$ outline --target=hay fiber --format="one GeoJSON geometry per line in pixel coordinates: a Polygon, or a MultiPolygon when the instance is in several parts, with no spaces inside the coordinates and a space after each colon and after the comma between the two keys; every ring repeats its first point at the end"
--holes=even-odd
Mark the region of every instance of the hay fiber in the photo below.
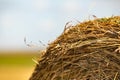
{"type": "Polygon", "coordinates": [[[46,50],[47,51],[41,52],[42,56],[40,56],[38,63],[35,68],[33,73],[29,80],[120,80],[120,16],[111,16],[113,17],[103,18],[96,18],[93,20],[84,21],[84,22],[76,24],[75,26],[70,26],[67,28],[65,28],[64,32],[54,41],[51,43],[49,45],[46,50]]]}

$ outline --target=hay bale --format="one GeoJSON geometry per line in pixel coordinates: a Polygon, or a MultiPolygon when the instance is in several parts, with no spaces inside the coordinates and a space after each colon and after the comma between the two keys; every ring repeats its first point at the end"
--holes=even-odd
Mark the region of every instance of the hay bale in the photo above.
{"type": "Polygon", "coordinates": [[[50,44],[46,50],[47,51],[44,51],[42,56],[41,56],[39,61],[32,75],[29,80],[120,80],[120,16],[111,16],[113,17],[105,18],[99,18],[94,20],[86,21],[82,23],[77,24],[76,26],[72,26],[66,29],[65,30],[55,41],[50,44]]]}

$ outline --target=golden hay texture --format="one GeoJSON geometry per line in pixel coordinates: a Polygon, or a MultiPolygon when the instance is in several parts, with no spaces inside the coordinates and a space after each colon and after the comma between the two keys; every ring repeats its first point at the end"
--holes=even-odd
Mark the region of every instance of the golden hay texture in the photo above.
{"type": "Polygon", "coordinates": [[[79,23],[75,26],[71,26],[64,31],[55,41],[50,44],[49,45],[47,49],[42,53],[40,54],[44,54],[40,57],[40,59],[32,75],[29,80],[120,80],[120,16],[111,16],[113,17],[105,18],[96,18],[95,20],[91,20],[83,22],[84,23],[79,23]]]}

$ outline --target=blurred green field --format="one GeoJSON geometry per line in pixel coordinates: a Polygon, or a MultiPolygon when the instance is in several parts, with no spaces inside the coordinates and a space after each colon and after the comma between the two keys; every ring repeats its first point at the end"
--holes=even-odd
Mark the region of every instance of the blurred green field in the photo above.
{"type": "Polygon", "coordinates": [[[0,52],[0,80],[28,80],[31,75],[33,70],[34,70],[35,64],[36,63],[32,61],[32,59],[36,59],[37,58],[39,54],[36,52],[25,51],[21,51],[17,52],[19,51],[15,51],[13,52],[0,52]]]}

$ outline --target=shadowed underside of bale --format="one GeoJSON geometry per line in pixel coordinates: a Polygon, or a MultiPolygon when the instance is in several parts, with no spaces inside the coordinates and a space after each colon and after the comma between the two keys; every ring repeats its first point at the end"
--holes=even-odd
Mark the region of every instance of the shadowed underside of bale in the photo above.
{"type": "Polygon", "coordinates": [[[113,17],[106,18],[102,18],[89,21],[86,21],[82,23],[79,23],[75,26],[71,26],[64,31],[55,41],[50,44],[46,50],[40,54],[44,54],[40,57],[40,59],[32,75],[29,80],[120,80],[120,17],[118,16],[111,16],[113,17]]]}

